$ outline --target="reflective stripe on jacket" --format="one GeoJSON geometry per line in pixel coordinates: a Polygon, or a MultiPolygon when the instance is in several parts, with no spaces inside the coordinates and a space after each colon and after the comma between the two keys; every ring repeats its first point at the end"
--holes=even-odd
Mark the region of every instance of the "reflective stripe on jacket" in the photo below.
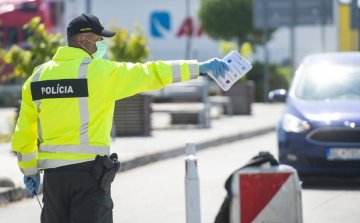
{"type": "Polygon", "coordinates": [[[22,101],[20,113],[12,141],[12,149],[18,153],[18,164],[22,172],[26,175],[36,174],[39,169],[51,168],[94,160],[97,155],[110,155],[110,137],[115,101],[141,92],[160,89],[170,84],[198,78],[198,61],[161,61],[142,63],[135,63],[115,62],[103,59],[91,59],[89,55],[81,49],[69,47],[63,47],[58,49],[52,60],[37,67],[31,77],[25,82],[22,92],[22,101]]]}

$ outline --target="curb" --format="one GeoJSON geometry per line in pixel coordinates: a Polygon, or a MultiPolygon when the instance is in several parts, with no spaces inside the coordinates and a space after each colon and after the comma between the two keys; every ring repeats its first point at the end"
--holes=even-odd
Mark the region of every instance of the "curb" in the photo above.
{"type": "MultiPolygon", "coordinates": [[[[185,155],[184,153],[185,147],[185,143],[184,146],[180,148],[175,148],[169,151],[165,151],[153,154],[151,154],[139,157],[132,160],[126,161],[121,163],[121,169],[117,172],[121,172],[136,168],[137,167],[147,165],[147,164],[170,158],[177,157],[175,156],[185,155]]],[[[233,142],[258,136],[274,131],[275,131],[276,127],[268,127],[253,131],[251,131],[246,133],[242,133],[210,141],[197,144],[195,149],[198,151],[225,144],[233,142]]]]}

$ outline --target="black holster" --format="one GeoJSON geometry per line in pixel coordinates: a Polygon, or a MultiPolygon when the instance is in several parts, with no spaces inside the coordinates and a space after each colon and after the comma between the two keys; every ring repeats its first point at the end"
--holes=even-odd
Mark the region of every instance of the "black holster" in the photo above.
{"type": "Polygon", "coordinates": [[[100,180],[99,183],[99,187],[106,192],[110,189],[111,184],[113,181],[115,177],[116,171],[117,173],[120,168],[120,162],[118,161],[118,157],[116,153],[112,153],[110,157],[106,156],[107,155],[103,156],[98,155],[95,160],[95,164],[93,168],[92,175],[95,179],[100,180]]]}

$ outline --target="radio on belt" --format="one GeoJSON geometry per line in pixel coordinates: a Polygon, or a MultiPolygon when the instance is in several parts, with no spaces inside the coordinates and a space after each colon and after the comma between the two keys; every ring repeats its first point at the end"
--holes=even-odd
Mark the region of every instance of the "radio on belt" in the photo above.
{"type": "Polygon", "coordinates": [[[99,182],[99,186],[102,190],[107,191],[110,189],[111,184],[113,181],[115,177],[116,171],[117,173],[120,168],[120,162],[118,161],[118,157],[116,153],[112,153],[110,157],[106,156],[100,156],[98,155],[95,160],[95,164],[93,168],[92,175],[95,179],[100,180],[99,182]]]}

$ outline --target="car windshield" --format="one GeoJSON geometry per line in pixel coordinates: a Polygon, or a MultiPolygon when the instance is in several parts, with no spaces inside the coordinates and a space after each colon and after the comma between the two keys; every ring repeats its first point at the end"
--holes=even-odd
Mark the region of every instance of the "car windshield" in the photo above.
{"type": "Polygon", "coordinates": [[[360,100],[360,64],[337,64],[326,62],[322,63],[312,64],[305,66],[295,90],[295,96],[301,99],[308,100],[360,100]]]}

